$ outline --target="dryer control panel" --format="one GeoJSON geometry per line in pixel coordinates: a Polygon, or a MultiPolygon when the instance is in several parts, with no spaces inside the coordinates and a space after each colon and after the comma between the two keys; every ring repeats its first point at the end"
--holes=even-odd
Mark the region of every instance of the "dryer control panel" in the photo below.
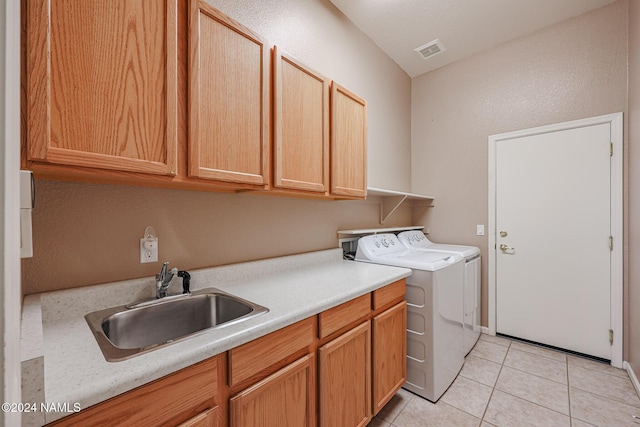
{"type": "Polygon", "coordinates": [[[427,238],[422,231],[418,230],[411,230],[409,231],[403,232],[398,235],[398,239],[404,244],[408,247],[419,248],[427,248],[433,244],[427,239],[427,238]]]}

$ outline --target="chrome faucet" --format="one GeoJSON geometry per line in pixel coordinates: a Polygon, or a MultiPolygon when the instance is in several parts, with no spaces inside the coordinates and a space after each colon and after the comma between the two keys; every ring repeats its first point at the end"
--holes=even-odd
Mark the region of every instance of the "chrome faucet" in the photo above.
{"type": "Polygon", "coordinates": [[[176,267],[167,272],[167,267],[170,262],[165,262],[163,265],[160,273],[156,274],[156,298],[158,299],[166,297],[168,293],[168,289],[169,285],[175,274],[179,273],[176,267]]]}

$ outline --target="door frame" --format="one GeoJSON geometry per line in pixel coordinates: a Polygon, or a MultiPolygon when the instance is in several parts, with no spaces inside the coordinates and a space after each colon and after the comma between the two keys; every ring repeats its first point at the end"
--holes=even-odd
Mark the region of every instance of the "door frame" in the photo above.
{"type": "MultiPolygon", "coordinates": [[[[3,345],[0,351],[0,363],[4,371],[0,378],[0,394],[3,402],[21,402],[20,318],[22,303],[21,299],[20,226],[20,195],[19,191],[20,143],[20,24],[21,2],[9,1],[0,5],[0,205],[3,213],[0,230],[3,240],[0,250],[0,339],[3,345]]],[[[0,415],[0,425],[21,425],[21,413],[7,411],[0,415]]]]}
{"type": "Polygon", "coordinates": [[[611,365],[622,369],[623,355],[623,177],[623,112],[538,127],[488,136],[488,205],[489,209],[488,216],[488,332],[492,335],[496,335],[496,316],[497,312],[496,291],[496,261],[497,257],[496,234],[496,144],[500,141],[516,138],[530,136],[582,127],[609,123],[611,127],[611,136],[613,147],[611,163],[611,232],[613,239],[613,248],[611,252],[611,318],[610,322],[614,337],[611,354],[611,365]]]}

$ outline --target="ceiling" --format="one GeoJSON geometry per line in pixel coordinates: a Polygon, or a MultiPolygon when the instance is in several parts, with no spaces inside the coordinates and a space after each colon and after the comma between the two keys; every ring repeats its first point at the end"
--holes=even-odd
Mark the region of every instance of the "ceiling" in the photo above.
{"type": "Polygon", "coordinates": [[[366,34],[410,76],[414,77],[546,27],[611,3],[616,0],[329,0],[337,7],[362,31],[366,34]],[[438,38],[446,50],[427,59],[423,59],[414,49],[427,43],[438,38]]]}

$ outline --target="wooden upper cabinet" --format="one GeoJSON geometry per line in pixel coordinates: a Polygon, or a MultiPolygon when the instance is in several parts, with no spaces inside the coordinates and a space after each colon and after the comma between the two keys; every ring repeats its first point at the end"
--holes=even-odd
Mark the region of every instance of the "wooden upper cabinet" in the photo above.
{"type": "Polygon", "coordinates": [[[366,198],[367,124],[367,110],[366,101],[333,81],[331,91],[331,193],[335,195],[349,196],[357,198],[366,198]]]}
{"type": "Polygon", "coordinates": [[[157,174],[176,175],[177,165],[177,0],[82,0],[29,0],[27,4],[27,159],[33,161],[84,167],[157,174]]]}
{"type": "Polygon", "coordinates": [[[201,0],[190,0],[189,27],[189,65],[188,69],[189,101],[189,124],[188,151],[189,175],[198,178],[258,185],[266,185],[269,181],[270,141],[270,48],[266,40],[221,13],[201,0]]]}
{"type": "Polygon", "coordinates": [[[274,187],[323,193],[328,192],[329,172],[329,80],[308,68],[275,46],[274,51],[275,92],[274,97],[275,106],[274,117],[275,134],[274,147],[274,187]]]}

